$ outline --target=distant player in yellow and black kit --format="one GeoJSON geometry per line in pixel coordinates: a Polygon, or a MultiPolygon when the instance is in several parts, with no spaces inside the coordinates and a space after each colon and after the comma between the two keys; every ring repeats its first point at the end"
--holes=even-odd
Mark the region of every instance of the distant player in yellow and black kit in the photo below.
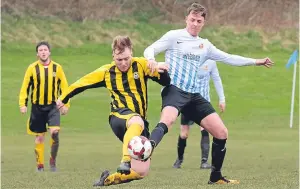
{"type": "Polygon", "coordinates": [[[128,153],[127,147],[129,142],[133,137],[142,135],[149,138],[148,122],[146,120],[147,107],[148,103],[147,88],[147,80],[150,79],[155,81],[164,86],[171,84],[168,72],[168,66],[165,64],[149,64],[145,58],[132,57],[132,44],[130,38],[125,36],[116,36],[112,44],[113,58],[114,61],[110,64],[105,65],[78,80],[78,81],[69,86],[69,87],[59,98],[57,105],[59,109],[72,97],[85,90],[91,88],[104,87],[109,90],[111,98],[111,112],[109,118],[109,122],[112,129],[115,134],[123,143],[123,154],[121,162],[117,172],[110,175],[108,171],[103,172],[99,182],[95,183],[95,186],[100,186],[123,183],[129,181],[143,178],[147,173],[149,169],[150,161],[142,162],[131,159],[128,153]]]}
{"type": "MultiPolygon", "coordinates": [[[[19,97],[19,105],[21,113],[24,114],[27,112],[27,108],[30,89],[31,89],[31,100],[32,104],[30,117],[27,123],[27,133],[36,136],[35,143],[36,144],[35,149],[37,168],[38,171],[44,171],[44,142],[45,134],[47,131],[47,123],[51,134],[51,142],[50,167],[51,171],[56,171],[56,160],[59,144],[59,138],[58,134],[60,127],[60,113],[56,106],[56,101],[61,92],[67,89],[68,85],[62,66],[50,59],[50,46],[47,42],[43,41],[37,44],[36,49],[38,60],[31,64],[29,66],[26,71],[19,97]]],[[[68,112],[69,103],[67,103],[65,107],[60,110],[63,115],[68,112]]]]}

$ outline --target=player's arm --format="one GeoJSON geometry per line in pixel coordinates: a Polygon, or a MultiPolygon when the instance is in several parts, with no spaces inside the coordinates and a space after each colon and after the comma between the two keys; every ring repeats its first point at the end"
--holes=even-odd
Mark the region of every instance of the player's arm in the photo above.
{"type": "Polygon", "coordinates": [[[225,98],[223,86],[221,78],[216,64],[215,62],[210,73],[210,75],[212,79],[217,93],[219,98],[219,102],[221,103],[225,103],[225,98]]]}
{"type": "Polygon", "coordinates": [[[210,75],[212,79],[217,93],[219,98],[219,107],[221,111],[221,112],[225,111],[225,106],[226,106],[225,102],[225,98],[223,86],[221,78],[217,67],[216,62],[214,62],[214,64],[210,73],[210,75]]]}
{"type": "Polygon", "coordinates": [[[152,73],[151,69],[147,66],[147,60],[141,57],[140,62],[144,70],[145,76],[154,81],[158,83],[163,86],[165,86],[169,85],[171,81],[170,77],[168,73],[168,66],[166,63],[162,62],[158,63],[155,68],[154,72],[152,73]]]}
{"type": "Polygon", "coordinates": [[[60,101],[64,104],[68,102],[70,98],[88,89],[101,87],[105,87],[105,75],[106,69],[102,67],[88,74],[81,78],[77,81],[69,86],[62,94],[59,98],[60,101]]]}
{"type": "MultiPolygon", "coordinates": [[[[61,81],[61,94],[63,94],[68,88],[68,83],[64,72],[62,67],[60,65],[57,73],[58,75],[58,77],[61,81]]],[[[69,108],[70,106],[70,100],[68,100],[68,102],[64,105],[69,108]]]]}
{"type": "Polygon", "coordinates": [[[218,49],[211,43],[208,40],[208,50],[207,57],[205,58],[217,61],[220,61],[230,65],[236,66],[240,66],[259,65],[263,65],[267,67],[271,67],[273,64],[273,63],[270,58],[258,59],[248,58],[237,55],[229,54],[218,49]]]}
{"type": "Polygon", "coordinates": [[[220,50],[215,47],[212,43],[208,42],[209,48],[208,46],[208,51],[207,58],[212,60],[219,61],[220,61],[227,64],[235,66],[240,66],[255,65],[256,60],[251,58],[241,57],[243,56],[229,54],[220,50]]]}
{"type": "Polygon", "coordinates": [[[144,57],[148,60],[155,60],[155,55],[156,55],[166,50],[171,47],[172,41],[174,37],[172,31],[170,31],[163,35],[163,36],[148,47],[145,49],[144,53],[144,57]]]}
{"type": "MultiPolygon", "coordinates": [[[[161,73],[156,70],[150,77],[150,75],[147,77],[154,81],[158,83],[163,86],[166,86],[170,84],[171,80],[167,70],[165,70],[162,72],[161,73]]],[[[159,64],[161,63],[159,63],[158,66],[160,66],[159,64]]]]}
{"type": "MultiPolygon", "coordinates": [[[[31,85],[33,85],[33,84],[30,78],[32,77],[32,68],[33,67],[29,66],[26,71],[25,74],[22,85],[20,90],[19,97],[19,107],[22,108],[26,108],[28,104],[28,98],[30,90],[31,85]]],[[[26,112],[21,112],[24,113],[26,112]]]]}

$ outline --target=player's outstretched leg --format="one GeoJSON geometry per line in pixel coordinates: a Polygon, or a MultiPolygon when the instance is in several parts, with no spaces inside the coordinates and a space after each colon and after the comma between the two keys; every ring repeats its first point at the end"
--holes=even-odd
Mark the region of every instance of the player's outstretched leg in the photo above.
{"type": "Polygon", "coordinates": [[[173,123],[175,122],[178,115],[178,109],[172,106],[167,106],[163,108],[160,121],[157,125],[152,131],[149,139],[153,147],[152,152],[156,146],[157,146],[164,136],[169,130],[172,126],[173,123]]]}

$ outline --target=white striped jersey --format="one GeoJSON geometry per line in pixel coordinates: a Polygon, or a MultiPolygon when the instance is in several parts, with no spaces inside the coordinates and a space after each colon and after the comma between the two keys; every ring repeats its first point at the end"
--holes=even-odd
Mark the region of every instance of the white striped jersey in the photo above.
{"type": "Polygon", "coordinates": [[[200,91],[200,87],[197,83],[197,76],[200,70],[200,68],[204,63],[205,61],[209,59],[226,63],[231,65],[238,66],[255,65],[255,59],[247,58],[236,55],[232,55],[224,52],[218,49],[210,42],[206,39],[203,39],[199,37],[194,37],[189,34],[186,29],[180,29],[178,30],[172,30],[168,32],[164,35],[161,38],[145,49],[144,55],[148,60],[152,59],[155,60],[155,55],[161,52],[165,51],[165,62],[170,65],[169,72],[171,79],[171,84],[174,85],[184,91],[191,93],[197,93],[200,91]]]}

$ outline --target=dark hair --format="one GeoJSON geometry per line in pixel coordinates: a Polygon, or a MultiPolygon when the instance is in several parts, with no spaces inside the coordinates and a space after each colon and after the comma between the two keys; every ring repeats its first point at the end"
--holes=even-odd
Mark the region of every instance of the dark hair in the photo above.
{"type": "Polygon", "coordinates": [[[132,43],[129,37],[127,36],[116,36],[113,41],[112,46],[112,50],[114,54],[115,50],[118,50],[118,54],[123,53],[125,50],[125,48],[128,48],[132,50],[133,46],[132,48],[132,43]]]}
{"type": "Polygon", "coordinates": [[[207,15],[207,11],[205,7],[198,3],[192,3],[187,9],[187,17],[192,11],[192,13],[196,13],[198,14],[200,13],[202,17],[203,15],[204,19],[207,15]]]}
{"type": "Polygon", "coordinates": [[[39,42],[36,46],[36,52],[38,52],[38,48],[43,45],[47,46],[50,52],[50,44],[46,41],[43,41],[39,42]]]}

